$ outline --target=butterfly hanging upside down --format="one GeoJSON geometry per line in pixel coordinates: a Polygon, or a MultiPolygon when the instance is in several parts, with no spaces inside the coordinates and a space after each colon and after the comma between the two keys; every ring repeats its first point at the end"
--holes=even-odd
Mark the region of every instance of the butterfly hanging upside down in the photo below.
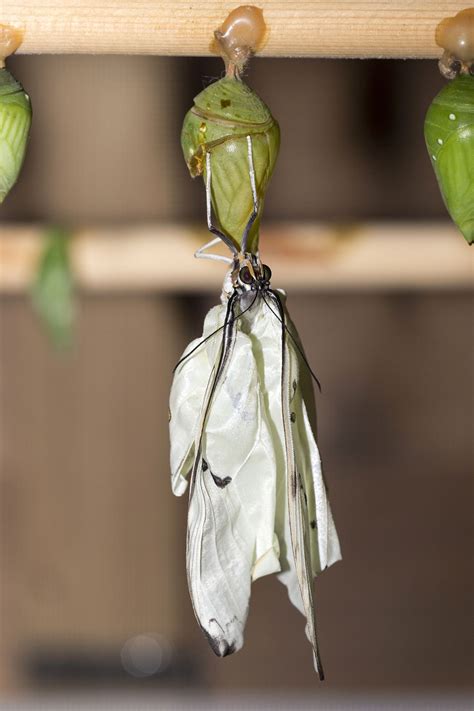
{"type": "Polygon", "coordinates": [[[340,549],[321,469],[320,459],[310,422],[312,392],[307,363],[297,333],[287,313],[284,293],[270,288],[271,270],[261,262],[257,252],[247,252],[247,240],[259,208],[252,153],[252,136],[247,136],[249,173],[254,207],[239,244],[212,225],[211,188],[211,152],[206,153],[206,197],[208,229],[217,237],[198,251],[195,256],[223,259],[231,264],[223,286],[222,303],[212,308],[205,319],[203,337],[191,343],[176,366],[170,399],[171,464],[173,493],[181,496],[189,485],[187,552],[188,584],[196,618],[216,655],[226,656],[242,648],[252,581],[274,572],[287,587],[291,602],[307,617],[306,632],[313,649],[315,669],[323,680],[323,672],[318,648],[313,601],[313,577],[340,558],[340,549]],[[232,251],[232,259],[204,254],[204,250],[221,239],[232,251]]]}

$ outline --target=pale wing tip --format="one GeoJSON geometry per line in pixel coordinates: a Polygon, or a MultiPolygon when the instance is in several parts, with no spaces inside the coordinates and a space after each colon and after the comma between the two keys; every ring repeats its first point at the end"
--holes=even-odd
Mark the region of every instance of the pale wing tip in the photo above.
{"type": "Polygon", "coordinates": [[[257,559],[253,565],[251,573],[252,582],[256,581],[258,578],[281,571],[280,556],[280,548],[278,538],[274,532],[273,539],[273,546],[257,559]]]}
{"type": "Polygon", "coordinates": [[[342,555],[339,540],[334,524],[333,523],[329,533],[327,551],[327,567],[328,567],[341,560],[342,560],[342,555]]]}
{"type": "Polygon", "coordinates": [[[182,476],[181,474],[177,474],[173,473],[171,477],[171,486],[173,494],[178,497],[183,495],[187,489],[188,483],[187,479],[182,476]]]}
{"type": "Polygon", "coordinates": [[[319,540],[319,549],[320,565],[321,571],[325,570],[335,563],[342,559],[341,550],[338,535],[329,509],[329,517],[327,535],[319,540]]]}
{"type": "Polygon", "coordinates": [[[320,657],[319,656],[313,649],[313,660],[314,668],[321,682],[325,680],[325,676],[320,657]]]}
{"type": "Polygon", "coordinates": [[[342,555],[340,550],[332,552],[325,560],[326,561],[322,561],[320,572],[316,572],[315,577],[320,573],[323,572],[336,563],[342,560],[342,555]]]}
{"type": "MultiPolygon", "coordinates": [[[[341,551],[339,546],[336,546],[326,551],[326,557],[321,557],[321,567],[320,572],[326,570],[334,564],[342,560],[342,556],[341,551]]],[[[316,570],[315,578],[318,573],[316,570]]]]}

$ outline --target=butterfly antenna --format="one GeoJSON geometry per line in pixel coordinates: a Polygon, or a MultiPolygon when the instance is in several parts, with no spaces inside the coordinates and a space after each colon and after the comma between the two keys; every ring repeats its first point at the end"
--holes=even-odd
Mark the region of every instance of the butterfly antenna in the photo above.
{"type": "Polygon", "coordinates": [[[222,255],[211,253],[207,253],[206,250],[221,243],[222,241],[220,237],[216,237],[211,240],[199,248],[194,252],[194,257],[198,259],[207,259],[215,261],[221,261],[229,265],[233,264],[233,259],[229,257],[222,255]]]}
{"type": "MultiPolygon", "coordinates": [[[[284,327],[287,333],[288,333],[302,358],[312,377],[316,383],[320,392],[322,392],[322,388],[318,378],[312,369],[303,351],[288,327],[280,315],[275,311],[262,293],[263,298],[267,306],[284,327]]],[[[279,295],[269,288],[269,293],[277,300],[280,312],[283,312],[283,307],[279,295]]]]}
{"type": "MultiPolygon", "coordinates": [[[[210,339],[225,328],[226,324],[225,322],[223,325],[219,327],[193,347],[191,351],[181,358],[176,364],[172,372],[174,373],[180,365],[190,357],[195,351],[206,343],[210,339]]],[[[257,298],[257,294],[256,294],[250,305],[247,307],[238,315],[232,320],[235,322],[240,318],[248,311],[252,308],[257,298]]]]}

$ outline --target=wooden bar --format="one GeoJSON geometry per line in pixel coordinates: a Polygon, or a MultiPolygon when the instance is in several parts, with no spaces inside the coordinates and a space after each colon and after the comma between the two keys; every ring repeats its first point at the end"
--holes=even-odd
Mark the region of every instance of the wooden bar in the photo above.
{"type": "MultiPolygon", "coordinates": [[[[223,21],[230,10],[238,6],[239,2],[222,2],[215,0],[201,0],[193,3],[186,0],[95,0],[3,0],[0,11],[0,23],[14,25],[25,34],[19,53],[155,54],[160,55],[209,55],[213,32],[223,21]]],[[[467,6],[465,2],[430,0],[294,0],[260,0],[257,4],[263,11],[268,30],[267,42],[260,53],[264,56],[336,57],[438,57],[441,53],[434,40],[436,26],[444,18],[455,14],[467,6]]]]}
{"type": "MultiPolygon", "coordinates": [[[[273,269],[273,286],[297,290],[361,290],[467,288],[474,286],[474,249],[470,249],[456,229],[448,223],[381,223],[338,226],[294,223],[269,226],[262,230],[261,257],[273,269]]],[[[177,225],[156,224],[115,228],[85,228],[74,233],[71,243],[72,264],[78,287],[96,292],[148,292],[211,291],[219,293],[226,267],[224,263],[193,259],[194,251],[208,240],[209,235],[204,229],[177,225]]],[[[37,226],[2,226],[0,230],[0,294],[23,294],[31,283],[42,247],[44,230],[37,226]]]]}

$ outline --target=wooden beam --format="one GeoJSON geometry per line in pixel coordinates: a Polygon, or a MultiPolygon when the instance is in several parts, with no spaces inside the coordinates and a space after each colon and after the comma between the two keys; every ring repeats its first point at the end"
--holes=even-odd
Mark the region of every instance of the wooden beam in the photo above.
{"type": "MultiPolygon", "coordinates": [[[[193,2],[186,0],[43,0],[2,0],[0,23],[13,25],[25,33],[19,53],[146,54],[166,55],[208,55],[214,30],[222,23],[230,10],[243,3],[208,0],[193,2]]],[[[268,39],[260,54],[267,56],[344,57],[438,57],[441,53],[434,40],[436,26],[444,18],[455,14],[466,7],[466,2],[426,0],[260,0],[255,4],[263,9],[268,31],[268,39]]]]}
{"type": "MultiPolygon", "coordinates": [[[[449,223],[385,223],[348,226],[339,228],[326,225],[292,223],[266,228],[262,231],[261,252],[263,260],[272,267],[274,286],[297,290],[347,290],[453,288],[474,287],[474,249],[470,249],[456,229],[449,223]]],[[[82,229],[73,234],[71,245],[72,264],[78,287],[99,292],[194,291],[201,290],[219,292],[226,269],[224,263],[193,259],[193,253],[210,236],[204,230],[186,226],[158,224],[123,228],[82,229]]],[[[2,226],[0,230],[0,293],[24,293],[31,284],[43,243],[44,229],[34,226],[2,226]]]]}

